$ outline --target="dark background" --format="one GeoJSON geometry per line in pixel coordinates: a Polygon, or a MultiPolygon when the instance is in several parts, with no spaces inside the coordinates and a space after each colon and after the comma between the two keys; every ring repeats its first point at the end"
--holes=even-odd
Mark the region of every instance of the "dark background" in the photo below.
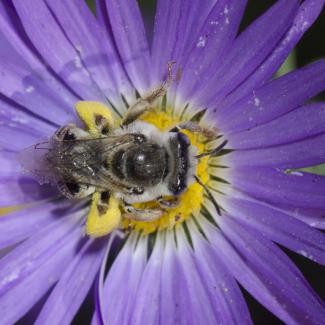
{"type": "MultiPolygon", "coordinates": [[[[296,66],[300,67],[318,59],[325,57],[325,12],[324,9],[321,15],[313,26],[309,29],[300,42],[295,50],[296,66]]],[[[301,256],[284,249],[287,254],[292,258],[295,263],[306,277],[309,282],[316,292],[325,300],[325,268],[301,256]]],[[[249,306],[254,323],[258,325],[275,324],[283,324],[279,320],[258,303],[244,290],[243,291],[249,306]]],[[[248,24],[264,12],[270,6],[276,2],[269,0],[250,0],[242,24],[241,29],[245,28],[248,24]]],[[[155,0],[138,0],[148,25],[152,24],[155,10],[155,0]]],[[[87,324],[92,314],[90,312],[91,305],[90,300],[83,305],[88,308],[88,313],[85,311],[79,314],[75,320],[75,324],[87,324]]],[[[325,100],[324,92],[318,99],[325,100]]],[[[90,4],[93,1],[89,0],[90,4]]]]}

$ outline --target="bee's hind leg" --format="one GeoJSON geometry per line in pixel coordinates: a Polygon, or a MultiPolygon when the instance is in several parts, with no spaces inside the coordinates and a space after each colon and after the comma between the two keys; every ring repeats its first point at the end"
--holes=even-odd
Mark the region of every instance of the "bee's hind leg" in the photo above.
{"type": "Polygon", "coordinates": [[[73,182],[69,182],[64,180],[60,180],[56,183],[60,191],[66,198],[71,199],[80,199],[85,198],[95,192],[95,187],[90,185],[82,184],[78,184],[73,182]]]}
{"type": "Polygon", "coordinates": [[[89,133],[80,128],[79,128],[74,124],[70,123],[60,128],[55,132],[54,137],[56,140],[61,141],[72,141],[80,139],[84,139],[89,138],[89,133]]]}
{"type": "Polygon", "coordinates": [[[152,221],[158,219],[163,215],[164,211],[165,210],[157,208],[149,209],[137,209],[130,205],[126,204],[124,206],[125,213],[126,212],[123,216],[128,219],[139,221],[152,221]]]}

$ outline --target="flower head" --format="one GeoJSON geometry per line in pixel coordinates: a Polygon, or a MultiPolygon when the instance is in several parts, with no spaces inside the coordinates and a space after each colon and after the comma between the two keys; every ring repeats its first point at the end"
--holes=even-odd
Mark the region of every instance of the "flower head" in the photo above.
{"type": "Polygon", "coordinates": [[[238,283],[281,320],[289,324],[321,324],[325,318],[324,306],[297,268],[276,244],[284,246],[320,264],[325,262],[324,226],[325,198],[325,178],[299,170],[325,162],[325,104],[308,101],[325,89],[325,64],[322,60],[278,78],[272,77],[304,33],[318,16],[324,5],[324,0],[287,1],[280,0],[242,32],[237,33],[246,4],[245,0],[176,1],[158,0],[152,46],[148,42],[136,0],[115,0],[97,1],[96,18],[82,1],[13,0],[0,3],[1,57],[0,64],[1,206],[17,208],[0,219],[2,257],[0,261],[0,310],[2,324],[13,324],[36,306],[36,324],[70,324],[91,288],[96,285],[93,324],[251,324],[251,318],[238,283]],[[27,147],[32,148],[21,160],[30,173],[23,172],[18,158],[27,147]]]}

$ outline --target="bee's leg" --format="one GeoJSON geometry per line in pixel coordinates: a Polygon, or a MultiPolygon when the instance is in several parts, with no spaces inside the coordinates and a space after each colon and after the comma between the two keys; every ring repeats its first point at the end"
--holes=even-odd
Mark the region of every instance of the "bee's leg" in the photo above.
{"type": "Polygon", "coordinates": [[[190,121],[185,122],[181,123],[180,124],[172,128],[169,132],[178,132],[182,130],[186,130],[190,131],[194,133],[200,133],[209,140],[211,140],[211,141],[216,139],[218,135],[218,130],[215,128],[209,128],[201,126],[198,123],[190,121]]]}
{"type": "Polygon", "coordinates": [[[56,140],[63,141],[73,141],[77,139],[84,139],[89,138],[89,133],[79,128],[74,124],[68,124],[60,128],[55,132],[54,137],[56,140]]]}
{"type": "Polygon", "coordinates": [[[137,209],[130,205],[125,204],[124,207],[125,212],[126,212],[123,216],[128,219],[130,219],[138,221],[151,221],[155,220],[159,218],[163,215],[164,211],[164,210],[158,208],[154,209],[137,209]]]}
{"type": "Polygon", "coordinates": [[[97,191],[92,195],[92,200],[87,218],[86,225],[86,234],[92,237],[101,237],[106,235],[117,229],[118,229],[121,220],[120,201],[113,196],[109,191],[102,191],[97,189],[97,191]]]}
{"type": "Polygon", "coordinates": [[[101,192],[100,193],[99,198],[97,202],[97,209],[100,215],[102,215],[106,213],[109,207],[110,192],[108,191],[103,191],[101,192]]]}
{"type": "Polygon", "coordinates": [[[129,108],[122,121],[121,126],[125,126],[131,123],[140,117],[144,113],[149,110],[153,108],[153,105],[157,99],[165,95],[173,79],[172,74],[172,67],[175,62],[168,62],[168,72],[167,79],[163,82],[161,86],[153,91],[147,96],[143,98],[140,98],[129,108]]]}
{"type": "Polygon", "coordinates": [[[179,198],[176,196],[175,196],[170,199],[166,199],[162,197],[157,198],[157,200],[159,203],[161,207],[166,208],[174,208],[178,206],[180,202],[179,198]]]}
{"type": "Polygon", "coordinates": [[[62,180],[59,180],[57,184],[60,191],[66,198],[71,199],[79,199],[84,198],[90,195],[95,192],[95,187],[90,185],[83,184],[79,184],[62,180]]]}

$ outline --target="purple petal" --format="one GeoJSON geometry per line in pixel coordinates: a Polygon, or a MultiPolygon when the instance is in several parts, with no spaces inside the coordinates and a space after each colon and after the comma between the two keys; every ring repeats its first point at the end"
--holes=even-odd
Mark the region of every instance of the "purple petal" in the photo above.
{"type": "Polygon", "coordinates": [[[160,323],[168,325],[189,321],[192,313],[190,307],[189,295],[186,291],[186,283],[183,275],[179,269],[179,255],[176,248],[174,239],[172,235],[168,234],[166,238],[166,247],[162,261],[161,278],[160,310],[160,323]],[[188,309],[187,313],[183,312],[187,305],[188,309]]]}
{"type": "Polygon", "coordinates": [[[2,207],[25,204],[54,197],[58,195],[58,191],[55,187],[47,185],[40,185],[34,178],[26,176],[22,176],[8,177],[5,176],[0,178],[0,207],[2,207]]]}
{"type": "Polygon", "coordinates": [[[261,303],[268,309],[287,324],[311,324],[321,323],[325,316],[325,310],[320,300],[305,280],[298,269],[280,249],[260,234],[236,223],[230,216],[224,215],[219,225],[228,238],[226,239],[218,231],[212,231],[210,226],[209,239],[214,249],[207,248],[211,262],[219,258],[223,261],[239,283],[261,303]]]}
{"type": "Polygon", "coordinates": [[[160,322],[158,323],[171,325],[180,322],[186,324],[219,324],[221,321],[221,317],[218,313],[218,309],[215,304],[215,297],[211,297],[207,289],[204,285],[199,273],[196,267],[193,255],[186,238],[183,234],[182,230],[177,232],[177,247],[173,244],[174,239],[172,235],[166,238],[166,244],[169,251],[166,251],[164,255],[163,267],[161,273],[161,292],[160,299],[161,303],[160,322]]]}
{"type": "Polygon", "coordinates": [[[251,226],[256,230],[272,240],[316,262],[325,265],[325,235],[321,232],[312,228],[301,221],[269,206],[252,199],[238,199],[230,198],[225,206],[228,213],[238,219],[251,226]]]}
{"type": "Polygon", "coordinates": [[[125,88],[123,84],[128,82],[119,58],[109,39],[105,38],[105,35],[101,27],[96,21],[95,17],[91,12],[85,2],[81,2],[76,0],[65,2],[58,0],[53,1],[46,0],[47,5],[50,7],[56,18],[72,45],[79,54],[87,69],[96,83],[104,93],[111,100],[120,95],[125,88]]]}
{"type": "Polygon", "coordinates": [[[97,240],[88,240],[68,266],[64,271],[60,279],[54,289],[51,293],[35,323],[36,324],[70,324],[90,289],[98,272],[103,256],[105,246],[103,241],[97,240]]]}
{"type": "Polygon", "coordinates": [[[48,121],[50,121],[59,125],[66,123],[74,117],[72,107],[68,106],[64,101],[60,99],[54,91],[45,84],[41,77],[36,74],[32,73],[24,67],[4,59],[0,60],[0,71],[2,78],[0,86],[0,92],[15,102],[48,121]]]}
{"type": "MultiPolygon", "coordinates": [[[[9,151],[19,151],[31,145],[37,143],[41,139],[53,134],[56,128],[23,111],[14,105],[10,105],[0,99],[0,132],[1,136],[0,143],[0,147],[9,151]]],[[[12,158],[16,160],[16,156],[12,158]]]]}
{"type": "Polygon", "coordinates": [[[197,96],[198,102],[209,106],[214,105],[239,85],[261,64],[274,48],[279,41],[290,26],[297,12],[299,1],[294,1],[280,0],[275,3],[268,11],[254,22],[243,32],[239,35],[232,48],[229,52],[221,67],[216,71],[211,71],[210,78],[210,86],[204,88],[197,96]],[[276,25],[274,20],[276,16],[276,25]]]}
{"type": "Polygon", "coordinates": [[[161,293],[160,289],[161,285],[160,277],[162,266],[162,256],[164,255],[163,238],[161,234],[158,234],[156,240],[152,253],[142,273],[138,283],[136,297],[133,303],[132,309],[126,310],[127,314],[126,323],[130,324],[131,323],[135,325],[146,324],[155,324],[159,323],[159,315],[160,303],[159,301],[161,293]]]}
{"type": "Polygon", "coordinates": [[[151,65],[148,45],[143,22],[139,8],[135,0],[127,0],[123,1],[115,0],[106,0],[107,9],[116,45],[119,51],[120,56],[130,79],[138,91],[142,94],[148,91],[150,84],[150,69],[151,65]]]}
{"type": "Polygon", "coordinates": [[[12,152],[0,149],[0,164],[1,168],[0,173],[0,179],[8,177],[10,178],[15,177],[21,173],[21,168],[20,164],[17,159],[17,154],[16,152],[12,152]]]}
{"type": "Polygon", "coordinates": [[[321,133],[325,133],[325,103],[318,103],[301,107],[300,107],[270,122],[248,130],[233,134],[229,138],[229,146],[234,149],[248,149],[272,146],[293,142],[317,135],[321,133]]]}
{"type": "Polygon", "coordinates": [[[76,216],[72,218],[67,218],[49,226],[44,228],[28,240],[24,242],[0,260],[0,302],[1,322],[4,324],[12,324],[24,315],[53,285],[60,277],[62,273],[62,267],[67,266],[78,250],[82,233],[81,227],[77,223],[76,216]]]}
{"type": "Polygon", "coordinates": [[[256,167],[260,166],[273,167],[283,169],[287,169],[308,167],[318,165],[325,162],[325,133],[303,140],[288,144],[262,149],[241,150],[232,152],[224,158],[224,163],[233,166],[256,166],[256,167]]]}
{"type": "MultiPolygon", "coordinates": [[[[65,101],[68,105],[72,107],[74,103],[78,100],[68,87],[67,85],[58,80],[56,75],[49,68],[43,60],[42,60],[37,52],[31,44],[29,39],[24,31],[20,20],[9,1],[0,3],[0,29],[14,50],[21,55],[22,62],[17,65],[25,67],[31,74],[36,74],[41,77],[42,81],[52,89],[58,98],[65,101]]],[[[12,56],[6,59],[12,60],[12,56]]]]}
{"type": "Polygon", "coordinates": [[[216,0],[196,0],[192,1],[172,0],[159,0],[157,4],[157,8],[156,12],[152,51],[154,77],[156,82],[163,80],[166,70],[166,66],[168,62],[175,61],[183,69],[190,49],[193,45],[193,40],[197,38],[197,34],[211,9],[215,5],[216,0]]]}
{"type": "Polygon", "coordinates": [[[285,205],[281,207],[281,211],[282,210],[287,214],[307,224],[312,227],[320,229],[325,229],[325,213],[323,209],[307,209],[285,205]]]}
{"type": "Polygon", "coordinates": [[[233,1],[223,0],[216,3],[206,19],[198,35],[200,35],[193,46],[188,53],[188,57],[184,63],[183,73],[178,90],[184,98],[188,100],[191,96],[195,96],[197,90],[206,86],[211,78],[211,70],[215,71],[223,62],[227,56],[229,48],[233,43],[235,37],[246,5],[246,1],[233,1]]]}
{"type": "Polygon", "coordinates": [[[0,249],[12,245],[25,239],[31,236],[37,232],[61,219],[66,217],[67,214],[71,213],[71,209],[70,204],[55,202],[41,203],[36,206],[22,209],[3,216],[0,219],[0,228],[2,232],[0,240],[0,249]]]}
{"type": "Polygon", "coordinates": [[[270,82],[262,87],[254,91],[248,96],[240,100],[230,107],[224,107],[216,112],[219,126],[227,134],[249,129],[270,121],[292,110],[320,92],[325,88],[325,59],[317,62],[283,76],[270,82]]]}
{"type": "Polygon", "coordinates": [[[229,107],[242,97],[250,93],[254,88],[258,87],[272,77],[279,68],[291,51],[296,45],[304,34],[314,22],[321,12],[324,4],[324,0],[306,0],[301,5],[291,27],[273,51],[259,67],[256,71],[253,72],[249,78],[232,93],[229,96],[221,105],[229,107]]]}
{"type": "Polygon", "coordinates": [[[292,172],[288,174],[280,170],[269,168],[244,168],[240,169],[232,169],[229,180],[232,184],[232,186],[260,200],[265,201],[277,205],[285,204],[297,207],[317,209],[325,209],[325,176],[301,172],[292,172]]]}
{"type": "Polygon", "coordinates": [[[22,2],[18,0],[13,0],[14,5],[20,18],[26,32],[35,47],[49,66],[83,98],[90,100],[106,101],[105,99],[85,67],[79,54],[66,37],[63,31],[53,16],[50,10],[42,0],[27,0],[22,2]]]}
{"type": "Polygon", "coordinates": [[[138,297],[137,292],[139,282],[145,266],[147,254],[147,240],[144,238],[140,239],[135,249],[136,235],[131,238],[129,238],[116,258],[107,276],[102,297],[103,314],[105,323],[112,324],[126,324],[128,318],[132,312],[133,306],[138,297]]]}
{"type": "Polygon", "coordinates": [[[192,254],[198,271],[203,283],[204,283],[207,291],[212,302],[212,306],[217,310],[220,317],[220,324],[253,324],[244,298],[235,280],[231,274],[220,260],[210,261],[209,257],[205,250],[206,241],[201,234],[194,230],[191,234],[194,243],[195,253],[192,254]]]}

